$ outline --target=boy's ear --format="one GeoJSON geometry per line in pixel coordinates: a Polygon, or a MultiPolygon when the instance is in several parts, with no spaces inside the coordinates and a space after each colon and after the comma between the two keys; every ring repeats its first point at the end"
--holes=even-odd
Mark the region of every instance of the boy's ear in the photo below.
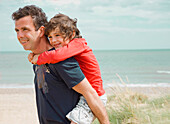
{"type": "Polygon", "coordinates": [[[71,39],[73,39],[75,37],[76,33],[77,32],[73,31],[71,39]]]}
{"type": "Polygon", "coordinates": [[[46,27],[42,26],[39,28],[40,33],[40,37],[43,37],[45,33],[45,28],[46,27]]]}

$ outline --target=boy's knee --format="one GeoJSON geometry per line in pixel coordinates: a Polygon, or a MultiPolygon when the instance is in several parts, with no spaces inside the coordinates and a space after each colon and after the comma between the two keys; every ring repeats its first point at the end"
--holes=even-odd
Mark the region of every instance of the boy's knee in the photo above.
{"type": "Polygon", "coordinates": [[[76,123],[72,121],[71,120],[71,124],[78,124],[76,123]]]}

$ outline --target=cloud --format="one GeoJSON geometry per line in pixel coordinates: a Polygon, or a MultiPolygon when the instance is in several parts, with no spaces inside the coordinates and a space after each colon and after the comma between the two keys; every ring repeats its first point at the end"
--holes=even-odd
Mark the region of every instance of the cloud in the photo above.
{"type": "Polygon", "coordinates": [[[95,15],[96,14],[104,14],[108,16],[108,15],[117,16],[130,16],[145,17],[151,17],[149,16],[153,14],[153,13],[152,11],[142,10],[143,9],[136,10],[130,7],[126,7],[126,8],[119,6],[114,6],[116,7],[111,6],[107,7],[99,6],[95,6],[97,7],[93,7],[92,9],[95,15]]]}
{"type": "Polygon", "coordinates": [[[151,28],[144,28],[136,27],[134,28],[128,27],[112,26],[110,25],[109,27],[109,24],[106,24],[102,26],[101,27],[99,23],[99,25],[97,24],[95,25],[93,25],[89,27],[82,27],[83,30],[87,32],[87,31],[90,32],[94,32],[92,33],[97,32],[95,33],[103,32],[108,33],[123,32],[130,33],[134,33],[149,32],[147,33],[152,32],[161,32],[159,33],[164,32],[170,32],[170,28],[155,28],[157,29],[151,28]]]}
{"type": "Polygon", "coordinates": [[[41,0],[23,0],[22,2],[26,3],[37,2],[44,2],[41,0]]]}
{"type": "Polygon", "coordinates": [[[132,33],[141,32],[170,32],[170,29],[161,29],[163,28],[157,29],[152,29],[138,28],[126,28],[114,27],[109,28],[111,29],[107,28],[104,28],[106,29],[102,28],[99,30],[106,30],[114,32],[132,32],[130,33],[134,32],[132,33]]]}
{"type": "Polygon", "coordinates": [[[137,0],[127,1],[120,0],[118,1],[113,2],[109,5],[104,5],[106,6],[101,5],[93,6],[92,9],[93,14],[96,15],[100,16],[107,17],[109,16],[113,18],[114,17],[118,16],[123,17],[134,17],[141,18],[145,19],[146,24],[147,23],[154,23],[152,22],[159,23],[169,23],[170,17],[170,9],[166,7],[169,5],[170,7],[170,2],[166,0],[154,0],[156,1],[149,0],[135,1],[137,0]],[[146,18],[147,19],[149,20],[146,21],[146,18]],[[165,9],[166,8],[168,9],[165,9]]]}
{"type": "Polygon", "coordinates": [[[48,0],[45,2],[55,5],[55,4],[58,5],[65,5],[72,4],[79,5],[80,4],[80,0],[48,0]]]}

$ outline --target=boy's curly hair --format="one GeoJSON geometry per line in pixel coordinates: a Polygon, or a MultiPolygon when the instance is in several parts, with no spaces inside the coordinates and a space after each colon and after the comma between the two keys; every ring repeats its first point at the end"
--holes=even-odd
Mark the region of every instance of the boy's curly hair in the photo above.
{"type": "Polygon", "coordinates": [[[64,39],[66,38],[70,38],[68,39],[72,40],[71,38],[74,30],[75,32],[75,37],[73,38],[82,38],[82,35],[81,37],[80,32],[78,28],[77,27],[77,19],[72,19],[67,16],[63,14],[59,13],[60,14],[57,14],[52,18],[50,20],[45,27],[46,27],[45,30],[46,33],[44,34],[49,35],[50,32],[56,29],[60,30],[59,31],[58,33],[61,33],[63,35],[64,39]]]}

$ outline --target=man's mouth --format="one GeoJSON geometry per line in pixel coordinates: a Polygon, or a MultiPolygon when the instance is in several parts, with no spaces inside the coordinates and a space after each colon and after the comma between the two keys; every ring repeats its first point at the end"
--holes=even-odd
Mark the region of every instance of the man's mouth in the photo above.
{"type": "Polygon", "coordinates": [[[24,38],[25,39],[20,39],[20,43],[23,45],[25,45],[28,41],[28,40],[24,38]]]}
{"type": "Polygon", "coordinates": [[[22,44],[24,44],[28,42],[29,41],[21,41],[22,44]]]}

